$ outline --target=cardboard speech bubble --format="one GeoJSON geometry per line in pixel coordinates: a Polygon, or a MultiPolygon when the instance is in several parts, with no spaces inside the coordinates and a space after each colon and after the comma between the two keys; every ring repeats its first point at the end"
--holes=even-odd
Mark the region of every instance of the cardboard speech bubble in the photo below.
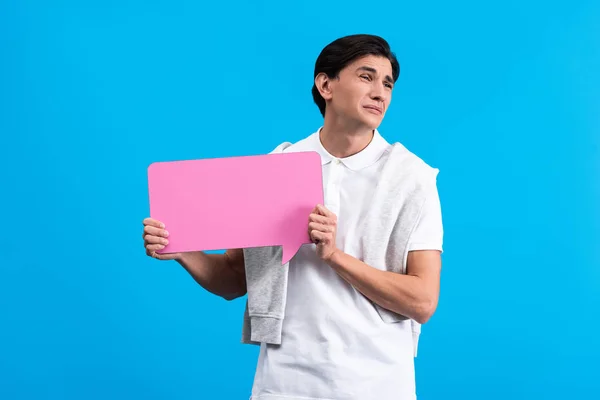
{"type": "Polygon", "coordinates": [[[310,151],[262,155],[152,163],[148,168],[148,183],[151,217],[164,223],[169,235],[169,243],[160,253],[169,253],[259,247],[279,245],[283,247],[282,264],[287,263],[297,252],[302,245],[311,243],[308,232],[309,215],[315,206],[324,202],[321,160],[317,152],[310,151]]]}

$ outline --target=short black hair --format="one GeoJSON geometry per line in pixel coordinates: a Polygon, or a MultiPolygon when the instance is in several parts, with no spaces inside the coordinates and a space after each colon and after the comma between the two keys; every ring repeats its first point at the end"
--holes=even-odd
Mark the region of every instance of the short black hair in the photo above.
{"type": "MultiPolygon", "coordinates": [[[[321,52],[316,61],[314,71],[314,79],[319,73],[324,73],[330,78],[337,78],[340,71],[348,65],[357,59],[369,55],[379,56],[387,58],[391,63],[394,84],[400,75],[400,66],[395,55],[391,50],[388,42],[381,37],[375,35],[363,34],[357,34],[342,37],[328,44],[321,52]]],[[[319,92],[315,84],[313,82],[312,93],[313,99],[323,116],[325,115],[326,102],[319,92]]]]}

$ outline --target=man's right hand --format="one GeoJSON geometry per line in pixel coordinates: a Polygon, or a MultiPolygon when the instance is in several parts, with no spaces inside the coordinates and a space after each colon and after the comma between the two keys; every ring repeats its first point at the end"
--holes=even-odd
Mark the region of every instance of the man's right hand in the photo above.
{"type": "Polygon", "coordinates": [[[151,218],[147,218],[143,220],[144,229],[143,232],[144,245],[148,256],[161,260],[178,260],[182,258],[182,253],[159,254],[157,251],[164,249],[168,242],[168,234],[163,223],[151,218]]]}

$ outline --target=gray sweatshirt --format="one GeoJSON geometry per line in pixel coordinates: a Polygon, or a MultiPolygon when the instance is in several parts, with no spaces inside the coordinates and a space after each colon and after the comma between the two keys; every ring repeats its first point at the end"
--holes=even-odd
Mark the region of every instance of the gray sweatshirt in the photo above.
{"type": "MultiPolygon", "coordinates": [[[[426,186],[435,185],[439,170],[429,166],[422,160],[399,143],[395,143],[386,161],[378,182],[362,234],[367,240],[362,241],[363,262],[374,267],[385,266],[385,270],[405,275],[409,241],[420,216],[426,193],[431,193],[426,186]]],[[[287,284],[289,263],[282,265],[282,246],[265,247],[244,249],[244,254],[248,295],[242,329],[242,343],[253,344],[267,343],[272,344],[281,344],[281,334],[286,302],[287,284]]],[[[391,323],[406,320],[408,318],[371,302],[384,322],[391,323]]],[[[411,320],[413,335],[414,356],[416,356],[421,324],[411,320]]],[[[285,141],[272,152],[282,152],[292,144],[285,141]]]]}

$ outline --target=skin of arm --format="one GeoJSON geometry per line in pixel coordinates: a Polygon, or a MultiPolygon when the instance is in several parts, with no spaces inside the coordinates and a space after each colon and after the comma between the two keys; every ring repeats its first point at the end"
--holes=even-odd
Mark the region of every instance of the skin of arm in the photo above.
{"type": "Polygon", "coordinates": [[[232,300],[245,295],[247,290],[246,286],[246,282],[244,258],[242,249],[229,249],[223,254],[209,254],[202,252],[191,252],[183,253],[176,260],[193,278],[198,284],[208,291],[227,300],[232,300]]]}
{"type": "Polygon", "coordinates": [[[426,323],[434,313],[438,303],[440,283],[441,259],[440,250],[428,250],[412,251],[408,253],[406,274],[399,274],[374,268],[354,257],[338,250],[334,252],[326,262],[345,280],[373,302],[385,308],[410,318],[421,324],[426,323]]]}

